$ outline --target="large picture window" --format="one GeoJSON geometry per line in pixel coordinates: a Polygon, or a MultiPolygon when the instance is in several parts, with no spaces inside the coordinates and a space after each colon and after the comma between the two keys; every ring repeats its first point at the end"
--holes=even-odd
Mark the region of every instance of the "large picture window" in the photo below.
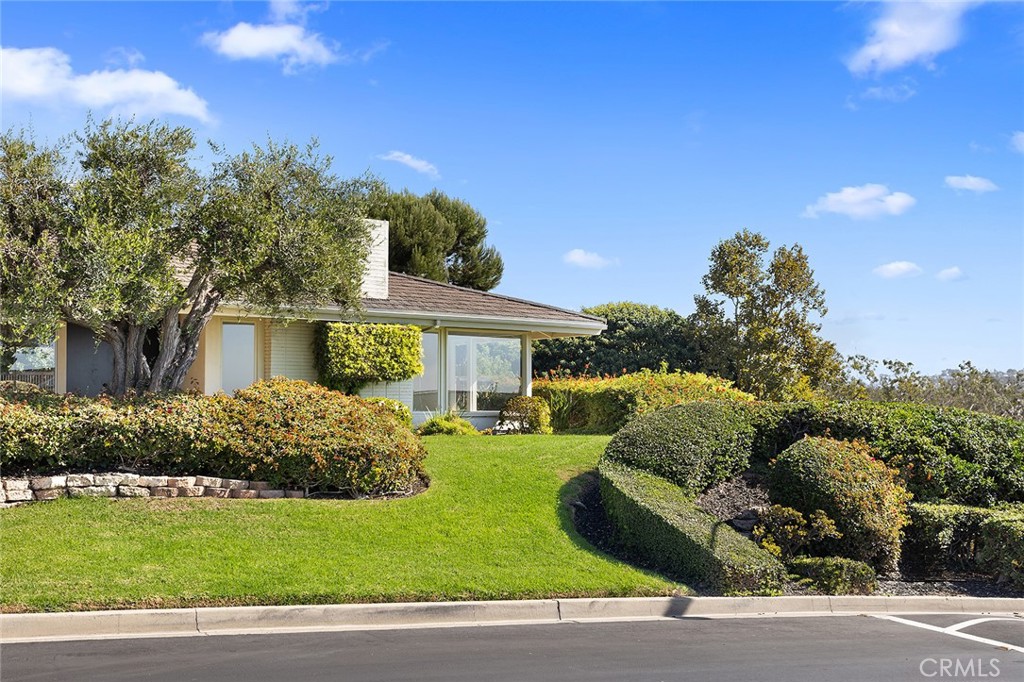
{"type": "Polygon", "coordinates": [[[222,323],[222,390],[226,393],[230,394],[236,390],[250,386],[255,381],[256,375],[255,340],[255,325],[246,323],[222,323]]]}
{"type": "Polygon", "coordinates": [[[447,351],[447,371],[448,407],[461,411],[499,411],[509,399],[520,394],[522,383],[522,344],[520,338],[485,337],[453,334],[448,336],[447,351]]]}
{"type": "Polygon", "coordinates": [[[439,350],[438,333],[422,333],[422,343],[424,372],[413,379],[413,411],[437,412],[439,408],[439,350]]]}

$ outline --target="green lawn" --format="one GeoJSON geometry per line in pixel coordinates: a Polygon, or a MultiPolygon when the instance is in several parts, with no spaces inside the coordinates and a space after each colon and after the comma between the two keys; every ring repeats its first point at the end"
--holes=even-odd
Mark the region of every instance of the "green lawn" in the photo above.
{"type": "Polygon", "coordinates": [[[609,438],[602,436],[505,436],[497,437],[427,437],[430,489],[409,499],[358,501],[173,499],[74,499],[28,505],[0,511],[0,608],[6,611],[240,604],[328,603],[422,600],[485,599],[668,594],[681,587],[653,574],[635,569],[594,550],[572,530],[562,499],[574,489],[573,476],[593,468],[609,438]]]}

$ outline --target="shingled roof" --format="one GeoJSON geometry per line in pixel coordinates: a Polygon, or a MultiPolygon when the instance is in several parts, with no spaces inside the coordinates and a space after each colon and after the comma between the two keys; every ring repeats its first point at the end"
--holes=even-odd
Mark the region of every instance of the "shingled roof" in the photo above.
{"type": "Polygon", "coordinates": [[[543,304],[498,294],[475,290],[399,273],[391,272],[389,276],[389,295],[387,299],[362,299],[364,310],[369,313],[406,313],[466,316],[477,316],[493,318],[540,320],[581,324],[590,326],[596,323],[603,326],[605,321],[600,318],[543,304]]]}

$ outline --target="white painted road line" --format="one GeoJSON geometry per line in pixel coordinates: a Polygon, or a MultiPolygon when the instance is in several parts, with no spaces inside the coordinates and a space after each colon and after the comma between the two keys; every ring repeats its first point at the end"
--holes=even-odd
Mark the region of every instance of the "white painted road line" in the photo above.
{"type": "Polygon", "coordinates": [[[976,642],[998,647],[1017,652],[1024,653],[1024,648],[999,641],[976,636],[961,632],[956,627],[963,627],[983,621],[992,620],[1018,620],[1016,619],[977,619],[945,628],[903,618],[897,616],[883,615],[874,615],[873,617],[903,624],[976,642]]]}
{"type": "Polygon", "coordinates": [[[983,618],[979,618],[966,621],[944,628],[949,631],[959,631],[972,626],[986,622],[993,621],[1013,621],[1022,623],[1024,626],[1024,620],[1016,618],[994,617],[987,617],[983,618]]]}

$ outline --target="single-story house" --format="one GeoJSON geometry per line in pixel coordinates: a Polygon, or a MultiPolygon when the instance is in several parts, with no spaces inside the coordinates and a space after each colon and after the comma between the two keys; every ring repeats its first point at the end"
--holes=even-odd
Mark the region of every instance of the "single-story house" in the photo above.
{"type": "MultiPolygon", "coordinates": [[[[422,329],[424,373],[408,381],[370,385],[361,391],[362,396],[381,396],[400,400],[412,409],[417,424],[437,413],[456,410],[480,428],[492,426],[502,405],[512,396],[531,394],[531,340],[597,334],[607,327],[603,319],[530,301],[451,285],[388,271],[388,222],[372,220],[373,245],[363,283],[362,309],[357,321],[416,325],[422,329]]],[[[207,393],[230,392],[261,379],[277,376],[313,381],[317,380],[312,347],[315,321],[354,320],[334,306],[310,311],[303,319],[285,320],[254,316],[238,305],[222,305],[202,334],[198,355],[187,377],[185,387],[207,393]]],[[[53,383],[55,391],[91,395],[102,392],[111,375],[111,353],[106,343],[97,345],[90,330],[69,323],[63,326],[56,342],[53,383]]]]}

